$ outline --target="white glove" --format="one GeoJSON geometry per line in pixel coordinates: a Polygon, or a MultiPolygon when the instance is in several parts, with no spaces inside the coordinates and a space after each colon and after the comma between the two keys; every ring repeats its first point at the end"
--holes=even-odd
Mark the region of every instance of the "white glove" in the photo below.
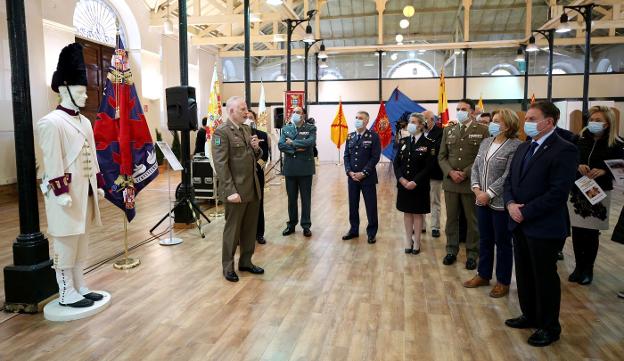
{"type": "Polygon", "coordinates": [[[66,193],[60,195],[55,197],[57,204],[58,204],[64,207],[71,207],[72,203],[72,199],[70,195],[66,193]]]}
{"type": "Polygon", "coordinates": [[[97,190],[98,200],[100,200],[104,199],[105,195],[105,193],[103,189],[99,188],[97,190]]]}

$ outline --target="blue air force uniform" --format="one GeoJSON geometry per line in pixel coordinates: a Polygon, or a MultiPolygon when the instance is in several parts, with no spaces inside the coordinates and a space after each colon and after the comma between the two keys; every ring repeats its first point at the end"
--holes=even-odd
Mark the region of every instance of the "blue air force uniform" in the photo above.
{"type": "Polygon", "coordinates": [[[351,172],[364,172],[365,178],[358,182],[348,177],[349,219],[351,228],[349,233],[353,235],[359,235],[359,210],[360,192],[362,193],[366,209],[368,222],[367,233],[369,240],[375,238],[378,228],[377,198],[376,193],[377,175],[376,166],[380,159],[381,147],[379,136],[375,133],[367,129],[362,135],[355,132],[350,133],[347,139],[344,155],[344,164],[347,175],[351,172]]]}

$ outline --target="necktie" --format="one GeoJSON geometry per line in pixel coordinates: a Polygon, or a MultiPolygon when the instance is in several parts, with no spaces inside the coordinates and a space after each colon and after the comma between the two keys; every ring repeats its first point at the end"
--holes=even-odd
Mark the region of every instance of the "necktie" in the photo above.
{"type": "Polygon", "coordinates": [[[528,150],[523,159],[522,168],[522,173],[525,170],[537,147],[538,147],[538,143],[534,141],[535,142],[532,142],[528,150]]]}
{"type": "Polygon", "coordinates": [[[359,133],[357,136],[357,142],[359,142],[361,138],[361,136],[359,133]]]}
{"type": "Polygon", "coordinates": [[[464,125],[460,125],[460,136],[462,136],[463,137],[465,133],[466,126],[464,125]]]}

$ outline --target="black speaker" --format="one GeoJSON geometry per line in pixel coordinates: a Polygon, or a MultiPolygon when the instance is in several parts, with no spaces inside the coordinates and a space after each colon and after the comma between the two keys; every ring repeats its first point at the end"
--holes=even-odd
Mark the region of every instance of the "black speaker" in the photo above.
{"type": "Polygon", "coordinates": [[[196,95],[194,87],[186,86],[179,86],[177,87],[171,87],[166,89],[167,119],[168,129],[174,131],[183,131],[198,130],[198,121],[196,95]]]}
{"type": "Polygon", "coordinates": [[[283,127],[284,121],[284,108],[282,107],[278,107],[274,108],[274,115],[273,113],[274,118],[273,121],[274,129],[280,129],[283,127]]]}

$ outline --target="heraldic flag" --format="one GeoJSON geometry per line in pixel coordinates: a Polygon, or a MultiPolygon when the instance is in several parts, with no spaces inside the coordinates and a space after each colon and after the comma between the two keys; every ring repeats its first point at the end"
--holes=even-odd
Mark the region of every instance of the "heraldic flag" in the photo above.
{"type": "Polygon", "coordinates": [[[268,123],[269,117],[268,110],[266,106],[266,99],[264,87],[261,80],[260,91],[260,95],[259,100],[258,111],[257,128],[261,130],[266,132],[268,128],[268,123]]]}
{"type": "Polygon", "coordinates": [[[134,203],[136,195],[158,175],[158,166],[153,142],[133,81],[128,61],[128,56],[120,40],[111,62],[111,67],[107,76],[103,98],[97,116],[94,128],[98,162],[105,179],[105,198],[125,212],[128,221],[132,221],[135,215],[134,203]]]}
{"type": "Polygon", "coordinates": [[[209,99],[208,108],[207,121],[208,129],[206,134],[207,140],[210,140],[215,130],[222,122],[222,113],[221,98],[220,93],[219,82],[216,63],[215,65],[211,82],[209,99]]]}
{"type": "Polygon", "coordinates": [[[442,70],[441,74],[439,87],[438,106],[438,115],[440,118],[442,126],[446,126],[449,120],[448,99],[446,93],[445,80],[444,73],[442,70]]]}
{"type": "Polygon", "coordinates": [[[480,96],[477,106],[482,112],[485,112],[485,109],[482,96],[480,96]]]}
{"type": "Polygon", "coordinates": [[[387,115],[385,106],[382,100],[377,117],[372,127],[372,130],[379,135],[382,150],[386,148],[390,144],[392,140],[392,129],[387,115]]]}
{"type": "Polygon", "coordinates": [[[346,140],[348,133],[348,126],[344,114],[341,101],[340,100],[338,111],[331,125],[331,139],[334,144],[336,144],[337,148],[340,148],[341,146],[346,140]]]}

